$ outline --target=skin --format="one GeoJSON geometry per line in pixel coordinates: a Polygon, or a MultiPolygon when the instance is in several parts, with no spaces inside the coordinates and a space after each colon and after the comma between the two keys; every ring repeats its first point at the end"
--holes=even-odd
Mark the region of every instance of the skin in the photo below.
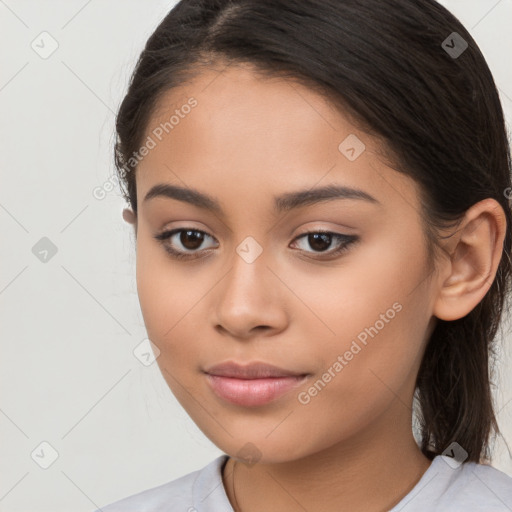
{"type": "Polygon", "coordinates": [[[430,465],[412,436],[411,413],[414,385],[424,348],[437,319],[454,320],[467,314],[477,305],[492,284],[501,255],[506,221],[499,203],[489,198],[473,206],[440,252],[435,272],[429,270],[416,182],[385,165],[379,156],[380,143],[351,124],[348,118],[320,95],[287,79],[262,79],[247,66],[231,66],[222,72],[209,68],[184,86],[167,92],[148,126],[147,135],[192,96],[199,102],[140,162],[136,177],[138,213],[125,209],[124,218],[134,226],[137,243],[137,288],[148,336],[160,351],[157,362],[173,394],[206,436],[231,457],[223,470],[223,484],[235,511],[387,511],[412,489],[430,465]],[[230,359],[242,363],[257,360],[310,375],[303,385],[267,405],[251,408],[226,403],[212,391],[202,370],[230,359]],[[339,184],[360,188],[378,200],[378,204],[355,199],[338,199],[316,203],[277,216],[272,209],[273,195],[330,184],[339,184]],[[297,393],[308,390],[349,347],[360,332],[372,325],[396,302],[403,307],[308,404],[300,404],[297,393]],[[194,188],[217,198],[225,213],[218,215],[175,199],[159,197],[143,202],[146,193],[158,182],[194,188]],[[202,246],[183,246],[178,235],[164,242],[199,258],[174,261],[154,235],[177,227],[206,231],[202,246]],[[335,238],[323,249],[298,236],[315,229],[359,236],[359,241],[335,258],[327,255],[339,246],[335,238]],[[337,147],[351,133],[365,143],[366,150],[352,162],[337,147]],[[235,250],[248,235],[262,247],[262,254],[249,264],[235,250]],[[257,464],[244,464],[248,442],[257,447],[257,464]],[[235,458],[235,501],[231,475],[235,458]]]}

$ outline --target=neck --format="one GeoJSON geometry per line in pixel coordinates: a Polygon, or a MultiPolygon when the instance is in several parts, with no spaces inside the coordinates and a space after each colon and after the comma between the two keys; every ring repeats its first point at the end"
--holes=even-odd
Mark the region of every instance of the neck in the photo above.
{"type": "Polygon", "coordinates": [[[269,512],[285,510],[307,512],[323,511],[380,512],[391,509],[412,489],[430,465],[430,461],[421,452],[413,438],[409,412],[400,401],[396,401],[385,415],[366,429],[347,439],[328,448],[299,459],[269,464],[261,462],[249,467],[239,460],[233,473],[234,459],[230,458],[224,467],[223,478],[226,492],[235,512],[255,512],[262,509],[269,512]],[[401,418],[400,424],[395,420],[401,418]]]}

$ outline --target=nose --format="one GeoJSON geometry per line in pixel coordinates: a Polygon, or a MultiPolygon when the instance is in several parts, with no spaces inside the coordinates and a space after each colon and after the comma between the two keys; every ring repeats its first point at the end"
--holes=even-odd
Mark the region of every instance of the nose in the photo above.
{"type": "Polygon", "coordinates": [[[214,298],[216,319],[216,328],[224,333],[228,333],[239,339],[246,339],[263,333],[267,336],[283,330],[288,322],[285,303],[287,299],[286,288],[268,265],[264,252],[252,261],[238,254],[234,256],[232,266],[221,280],[219,284],[214,298]]]}

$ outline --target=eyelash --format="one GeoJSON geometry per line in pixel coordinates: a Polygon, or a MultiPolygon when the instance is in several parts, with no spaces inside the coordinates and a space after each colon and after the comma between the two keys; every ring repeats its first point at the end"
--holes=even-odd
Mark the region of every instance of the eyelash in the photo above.
{"type": "MultiPolygon", "coordinates": [[[[200,233],[210,237],[215,238],[201,230],[189,228],[179,228],[168,231],[165,231],[153,237],[160,242],[172,258],[179,260],[186,260],[197,259],[196,253],[187,254],[174,249],[166,243],[167,239],[171,238],[174,234],[189,231],[196,233],[200,233]]],[[[354,235],[345,235],[328,231],[317,230],[304,233],[295,238],[294,241],[298,240],[312,234],[330,235],[340,243],[340,247],[334,251],[328,252],[317,252],[317,254],[327,254],[330,256],[337,256],[348,250],[349,246],[353,244],[359,240],[359,237],[354,235]]]]}

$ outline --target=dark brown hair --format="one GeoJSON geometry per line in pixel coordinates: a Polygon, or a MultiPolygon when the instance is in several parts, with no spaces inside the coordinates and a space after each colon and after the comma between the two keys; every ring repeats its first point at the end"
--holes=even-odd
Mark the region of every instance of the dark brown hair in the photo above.
{"type": "Polygon", "coordinates": [[[163,94],[192,78],[204,69],[219,64],[250,64],[263,76],[287,77],[316,90],[340,107],[365,131],[380,138],[395,169],[414,179],[420,186],[422,214],[431,257],[433,248],[442,246],[439,228],[456,225],[469,207],[486,198],[494,198],[504,210],[508,222],[502,257],[493,284],[481,302],[466,317],[453,321],[438,321],[427,346],[418,375],[415,395],[420,425],[421,450],[431,459],[455,441],[469,453],[467,461],[480,461],[482,456],[489,458],[489,435],[499,432],[493,407],[490,374],[495,339],[510,288],[512,211],[508,199],[512,193],[510,151],[502,109],[493,77],[474,39],[452,14],[433,0],[202,0],[181,0],[159,24],[141,53],[116,119],[115,161],[125,199],[137,214],[135,175],[137,161],[133,158],[143,142],[150,120],[163,94]]]}

